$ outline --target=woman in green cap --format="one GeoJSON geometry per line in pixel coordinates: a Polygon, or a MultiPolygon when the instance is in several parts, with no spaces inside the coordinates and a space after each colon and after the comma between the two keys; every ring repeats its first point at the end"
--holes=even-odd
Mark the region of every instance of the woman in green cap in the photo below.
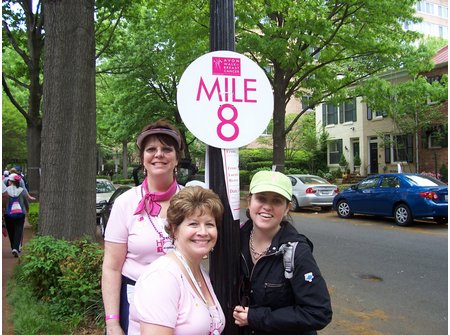
{"type": "Polygon", "coordinates": [[[298,232],[286,219],[289,212],[292,195],[292,185],[290,179],[280,172],[268,171],[260,171],[254,175],[250,185],[247,214],[249,220],[242,226],[240,235],[241,247],[241,271],[240,304],[234,308],[233,316],[241,334],[269,335],[273,334],[296,335],[313,335],[330,323],[332,316],[331,304],[328,289],[312,254],[313,245],[308,238],[298,232]]]}

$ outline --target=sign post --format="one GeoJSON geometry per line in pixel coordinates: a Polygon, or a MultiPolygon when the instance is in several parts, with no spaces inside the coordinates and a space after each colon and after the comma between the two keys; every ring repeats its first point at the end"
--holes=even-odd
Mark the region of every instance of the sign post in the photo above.
{"type": "Polygon", "coordinates": [[[208,187],[218,194],[225,208],[222,226],[220,226],[218,240],[210,259],[210,277],[226,318],[226,326],[223,335],[233,335],[238,333],[232,314],[234,306],[238,305],[240,252],[239,237],[240,222],[239,217],[240,207],[238,153],[238,148],[254,141],[266,128],[273,114],[273,93],[270,83],[261,68],[247,57],[234,52],[234,7],[233,0],[210,0],[210,46],[211,52],[200,57],[190,64],[181,77],[177,92],[177,103],[181,118],[188,129],[199,139],[207,144],[207,153],[206,180],[208,187]]]}

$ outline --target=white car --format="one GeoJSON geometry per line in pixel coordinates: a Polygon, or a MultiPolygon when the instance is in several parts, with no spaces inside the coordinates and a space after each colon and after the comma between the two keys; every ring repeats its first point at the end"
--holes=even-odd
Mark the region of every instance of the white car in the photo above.
{"type": "Polygon", "coordinates": [[[98,220],[100,212],[102,208],[108,201],[116,189],[116,188],[109,179],[96,179],[96,210],[97,220],[98,220]]]}
{"type": "Polygon", "coordinates": [[[303,207],[313,207],[317,206],[329,210],[332,206],[334,197],[340,192],[337,186],[318,176],[306,174],[296,174],[294,175],[287,175],[291,180],[293,186],[292,207],[292,211],[297,211],[303,207]]]}

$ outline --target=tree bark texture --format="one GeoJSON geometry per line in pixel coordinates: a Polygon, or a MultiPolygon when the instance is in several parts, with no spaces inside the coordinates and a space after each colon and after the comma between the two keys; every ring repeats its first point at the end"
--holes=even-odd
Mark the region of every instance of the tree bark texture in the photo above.
{"type": "Polygon", "coordinates": [[[273,132],[272,136],[273,140],[273,165],[277,166],[277,171],[284,172],[285,157],[286,155],[285,150],[286,144],[285,125],[286,105],[286,101],[284,91],[284,87],[279,87],[283,85],[275,80],[274,83],[274,102],[273,125],[273,132]]]}
{"type": "Polygon", "coordinates": [[[43,7],[45,21],[44,96],[44,114],[43,119],[41,164],[42,168],[39,233],[72,240],[87,236],[95,238],[96,228],[95,212],[96,184],[96,121],[95,98],[95,48],[94,25],[94,0],[45,0],[43,7]]]}

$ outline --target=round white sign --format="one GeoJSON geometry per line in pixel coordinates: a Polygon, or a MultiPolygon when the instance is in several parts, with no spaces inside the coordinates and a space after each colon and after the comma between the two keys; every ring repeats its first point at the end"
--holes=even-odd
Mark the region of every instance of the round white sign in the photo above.
{"type": "Polygon", "coordinates": [[[177,102],[180,115],[187,128],[199,139],[209,145],[219,148],[228,149],[239,148],[250,143],[263,133],[272,117],[273,109],[273,93],[271,85],[262,69],[255,63],[247,57],[232,51],[216,51],[203,55],[190,64],[181,77],[177,92],[177,102]]]}

